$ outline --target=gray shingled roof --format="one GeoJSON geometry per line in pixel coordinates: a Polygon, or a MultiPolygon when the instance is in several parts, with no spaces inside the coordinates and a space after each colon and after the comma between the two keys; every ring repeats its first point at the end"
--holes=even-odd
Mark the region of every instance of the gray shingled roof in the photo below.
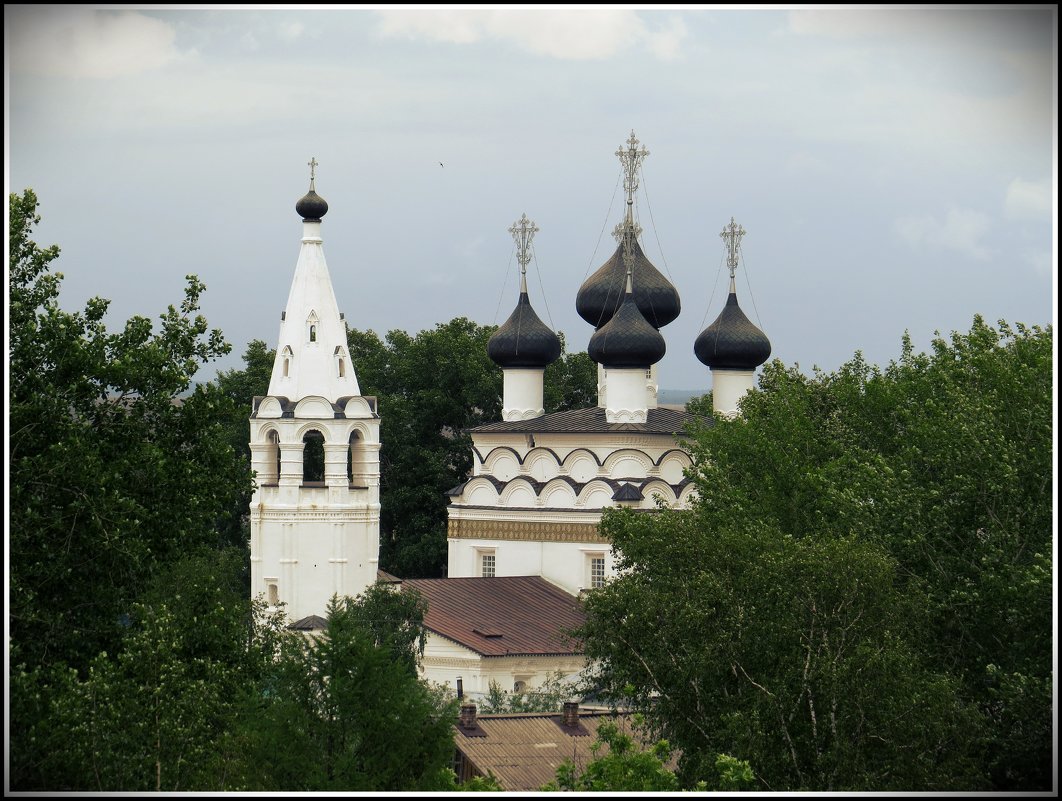
{"type": "MultiPolygon", "coordinates": [[[[471,429],[471,433],[593,433],[634,432],[650,434],[681,434],[685,425],[698,418],[688,412],[660,407],[649,409],[646,423],[607,423],[604,407],[592,408],[553,413],[527,420],[490,423],[471,429]]],[[[706,422],[710,425],[714,422],[710,417],[706,422]]]]}

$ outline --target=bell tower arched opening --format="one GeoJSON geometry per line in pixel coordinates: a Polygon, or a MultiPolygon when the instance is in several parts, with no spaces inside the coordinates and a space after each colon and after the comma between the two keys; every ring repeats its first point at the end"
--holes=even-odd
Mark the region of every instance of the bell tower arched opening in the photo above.
{"type": "Polygon", "coordinates": [[[303,438],[303,485],[317,485],[324,486],[325,472],[324,435],[319,431],[315,429],[306,432],[303,438]]]}

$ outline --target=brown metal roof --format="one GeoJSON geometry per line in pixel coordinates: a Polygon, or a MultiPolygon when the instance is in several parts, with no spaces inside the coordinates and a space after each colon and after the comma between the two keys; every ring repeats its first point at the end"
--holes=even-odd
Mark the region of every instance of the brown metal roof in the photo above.
{"type": "Polygon", "coordinates": [[[427,629],[451,640],[483,656],[532,655],[568,655],[581,653],[581,645],[568,639],[564,632],[580,626],[586,621],[578,599],[538,576],[512,577],[464,577],[440,579],[408,579],[401,586],[416,589],[425,597],[428,606],[424,622],[427,629]]]}
{"type": "MultiPolygon", "coordinates": [[[[659,406],[648,410],[646,423],[609,423],[606,419],[605,409],[600,407],[552,413],[528,420],[495,422],[470,429],[471,433],[592,433],[635,432],[649,434],[681,434],[686,424],[699,418],[689,412],[659,406]]],[[[715,421],[707,417],[704,421],[709,426],[715,421]]]]}
{"type": "MultiPolygon", "coordinates": [[[[561,723],[561,715],[534,713],[477,715],[476,720],[478,736],[465,736],[459,725],[455,726],[455,745],[477,774],[485,776],[492,772],[505,791],[533,791],[556,779],[556,769],[569,759],[581,770],[595,757],[591,749],[597,738],[598,727],[605,721],[614,721],[621,731],[632,734],[628,713],[582,710],[578,719],[580,726],[567,730],[561,723]]],[[[634,740],[644,746],[647,740],[635,731],[634,740]]],[[[603,745],[597,756],[608,754],[608,747],[603,745]]]]}

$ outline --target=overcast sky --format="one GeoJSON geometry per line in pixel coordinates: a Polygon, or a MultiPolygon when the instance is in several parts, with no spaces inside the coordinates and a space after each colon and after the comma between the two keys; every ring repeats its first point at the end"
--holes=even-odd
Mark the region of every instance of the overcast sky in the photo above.
{"type": "Polygon", "coordinates": [[[785,363],[833,370],[859,350],[882,366],[897,356],[905,329],[924,350],[936,331],[968,330],[974,316],[1043,325],[1055,320],[1056,244],[1057,16],[1054,6],[922,9],[857,7],[846,10],[736,7],[498,9],[290,7],[4,7],[7,190],[35,189],[41,204],[37,243],[60,245],[64,308],[73,310],[93,295],[112,299],[112,328],[136,313],[156,318],[180,299],[188,272],[205,281],[204,315],[233,345],[233,355],[199,372],[200,381],[242,363],[239,356],[255,337],[274,347],[302,236],[294,204],[308,189],[310,156],[318,159],[317,190],[330,204],[321,232],[339,306],[353,328],[417,332],[462,315],[484,325],[503,322],[515,305],[517,266],[508,229],[524,212],[539,226],[529,275],[531,301],[544,321],[566,334],[569,350],[584,350],[593,330],[574,312],[577,287],[612,254],[623,205],[617,150],[633,132],[649,151],[636,204],[646,254],[680,291],[683,313],[663,330],[668,351],[659,368],[662,389],[707,389],[710,373],[693,356],[694,339],[721,311],[727,290],[721,232],[732,216],[745,228],[737,296],[785,363]]]}

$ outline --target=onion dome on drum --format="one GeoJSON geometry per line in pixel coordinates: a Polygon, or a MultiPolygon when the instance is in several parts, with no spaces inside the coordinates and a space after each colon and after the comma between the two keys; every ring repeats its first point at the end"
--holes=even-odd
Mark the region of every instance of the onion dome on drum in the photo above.
{"type": "Polygon", "coordinates": [[[727,262],[730,275],[729,295],[723,310],[714,322],[697,337],[694,344],[695,355],[704,364],[712,369],[752,370],[766,361],[771,352],[771,345],[765,334],[751,322],[740,308],[737,301],[735,275],[739,260],[740,242],[746,231],[732,219],[720,234],[727,246],[727,262]]]}
{"type": "Polygon", "coordinates": [[[298,214],[307,222],[321,222],[321,218],[328,212],[328,203],[312,189],[298,201],[295,208],[298,214]]]}
{"type": "Polygon", "coordinates": [[[295,209],[305,222],[322,222],[321,218],[328,212],[328,203],[316,193],[314,185],[314,171],[317,164],[316,159],[311,159],[311,180],[309,192],[296,203],[295,209]]]}
{"type": "Polygon", "coordinates": [[[522,290],[515,310],[490,338],[487,347],[488,356],[502,368],[544,368],[559,357],[561,350],[560,340],[556,334],[540,320],[530,304],[527,292],[522,290]]]}
{"type": "Polygon", "coordinates": [[[662,335],[647,321],[638,308],[632,293],[628,290],[622,304],[610,320],[593,334],[588,345],[588,354],[592,360],[605,367],[613,369],[636,368],[647,369],[662,359],[666,351],[666,344],[662,335]]]}
{"type": "MultiPolygon", "coordinates": [[[[624,302],[626,268],[624,258],[624,245],[622,240],[612,257],[588,278],[579,289],[576,301],[576,311],[586,321],[597,329],[609,322],[624,302]]],[[[634,259],[632,274],[635,301],[642,315],[653,327],[658,329],[674,321],[679,315],[681,308],[679,294],[674,286],[646,257],[637,240],[633,239],[632,248],[634,259]]]]}
{"type": "Polygon", "coordinates": [[[736,293],[730,292],[724,308],[716,320],[696,338],[693,351],[700,362],[711,368],[750,370],[764,363],[770,357],[771,345],[765,334],[748,319],[738,304],[736,293]]]}

